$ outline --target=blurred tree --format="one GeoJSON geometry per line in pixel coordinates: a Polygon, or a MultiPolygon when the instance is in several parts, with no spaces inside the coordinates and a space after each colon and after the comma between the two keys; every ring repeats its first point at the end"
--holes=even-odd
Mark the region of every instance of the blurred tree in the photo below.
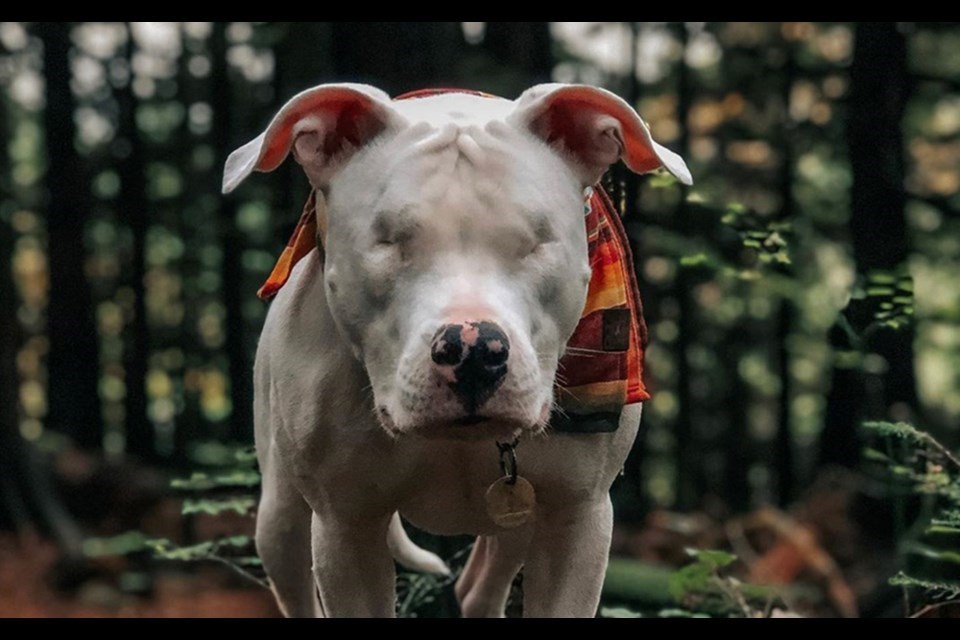
{"type": "MultiPolygon", "coordinates": [[[[858,274],[864,279],[875,273],[897,273],[905,269],[909,250],[905,215],[904,164],[901,125],[909,89],[906,60],[906,39],[896,23],[863,22],[856,25],[853,62],[851,68],[848,131],[848,146],[853,179],[851,194],[850,238],[858,274]]],[[[855,466],[860,458],[861,444],[857,432],[862,419],[886,419],[909,420],[918,403],[913,360],[913,330],[910,326],[897,329],[884,328],[861,335],[874,320],[877,307],[869,296],[851,301],[841,325],[831,331],[831,341],[837,349],[856,349],[857,338],[863,338],[866,352],[879,354],[883,358],[882,371],[874,371],[881,381],[880,388],[870,385],[860,367],[836,367],[829,395],[821,444],[821,463],[855,466]],[[896,415],[890,415],[891,407],[895,407],[896,415]]]]}
{"type": "MultiPolygon", "coordinates": [[[[275,110],[279,110],[285,102],[297,93],[307,88],[333,80],[336,76],[334,61],[332,55],[332,23],[300,22],[287,22],[280,25],[281,30],[276,47],[276,69],[273,80],[275,91],[275,110]]],[[[308,185],[299,166],[293,162],[285,162],[277,170],[276,183],[280,185],[276,192],[276,205],[280,215],[276,216],[276,225],[281,231],[277,241],[285,243],[298,221],[297,214],[307,196],[308,185]]]]}
{"type": "MultiPolygon", "coordinates": [[[[17,356],[20,345],[21,332],[17,312],[19,306],[11,266],[14,254],[14,232],[11,226],[12,202],[0,202],[0,525],[10,524],[18,531],[30,530],[36,525],[55,539],[67,557],[72,560],[80,558],[82,535],[54,491],[49,474],[33,446],[21,437],[19,426],[19,393],[20,383],[17,367],[17,356]]],[[[4,143],[0,149],[0,193],[10,193],[9,184],[8,146],[4,143]]],[[[0,101],[0,141],[8,141],[6,99],[0,101]]]]}
{"type": "MultiPolygon", "coordinates": [[[[794,485],[797,473],[795,461],[791,410],[793,397],[790,350],[789,346],[797,314],[796,303],[788,296],[782,296],[776,320],[777,374],[780,383],[777,405],[777,432],[775,438],[776,499],[781,506],[786,506],[794,499],[794,485]]],[[[791,42],[783,38],[781,29],[781,42],[784,63],[781,76],[780,97],[780,145],[782,156],[779,179],[779,187],[782,203],[777,219],[790,225],[794,224],[795,206],[793,192],[795,164],[794,141],[794,123],[789,114],[790,97],[797,74],[796,60],[791,42]]],[[[777,264],[777,271],[789,278],[795,278],[792,267],[787,264],[777,264]]]]}
{"type": "Polygon", "coordinates": [[[457,79],[458,60],[466,46],[459,22],[331,22],[332,56],[336,77],[342,81],[370,83],[393,95],[426,87],[449,85],[457,79]]]}
{"type": "MultiPolygon", "coordinates": [[[[118,165],[120,188],[117,207],[129,226],[132,238],[131,267],[129,274],[129,285],[133,293],[133,315],[129,331],[130,338],[125,355],[125,420],[126,450],[144,460],[156,460],[157,452],[152,423],[148,418],[146,384],[150,338],[147,320],[145,283],[146,267],[146,239],[149,222],[149,208],[144,171],[146,164],[143,141],[136,120],[137,99],[132,90],[133,76],[132,70],[122,86],[114,91],[119,113],[117,140],[115,147],[121,149],[122,156],[118,165]]],[[[133,69],[133,59],[136,45],[128,23],[127,30],[126,58],[129,68],[133,69]]]]}
{"type": "Polygon", "coordinates": [[[47,312],[47,330],[50,346],[47,364],[48,378],[48,427],[68,434],[78,446],[94,450],[101,446],[103,433],[98,389],[99,373],[99,346],[86,270],[85,225],[88,215],[88,182],[83,163],[75,147],[75,101],[72,89],[70,61],[72,22],[41,22],[35,27],[43,45],[45,83],[44,136],[46,150],[48,199],[47,204],[48,238],[47,255],[50,285],[47,312]]]}
{"type": "MultiPolygon", "coordinates": [[[[689,446],[696,436],[693,423],[691,385],[690,347],[695,339],[695,307],[691,300],[692,280],[688,269],[681,268],[677,275],[675,293],[678,306],[678,331],[676,344],[677,362],[677,391],[678,409],[676,427],[676,439],[679,444],[676,453],[676,467],[677,505],[681,508],[692,509],[698,500],[703,483],[702,461],[698,459],[701,452],[698,447],[689,446]]],[[[689,154],[688,121],[692,97],[691,79],[685,55],[679,55],[677,63],[677,119],[680,124],[680,134],[677,147],[681,155],[685,156],[689,154]]],[[[692,224],[687,198],[681,197],[678,201],[675,213],[675,222],[678,232],[688,237],[692,234],[692,224]]],[[[688,31],[685,23],[676,23],[676,34],[682,51],[686,51],[688,44],[688,31]]]]}
{"type": "Polygon", "coordinates": [[[532,84],[550,82],[555,62],[552,50],[552,39],[548,22],[487,22],[482,47],[494,60],[503,66],[520,72],[520,81],[525,82],[514,91],[518,93],[532,84]]]}
{"type": "MultiPolygon", "coordinates": [[[[230,436],[238,441],[251,441],[253,433],[253,409],[252,362],[245,345],[245,324],[242,309],[247,293],[244,289],[242,261],[243,237],[236,225],[237,202],[235,198],[221,198],[218,218],[223,252],[221,275],[223,302],[225,309],[225,349],[229,364],[232,405],[230,436]]],[[[228,58],[227,22],[215,22],[211,38],[212,71],[211,75],[213,120],[212,137],[218,160],[217,167],[223,167],[232,147],[233,97],[228,58]]]]}
{"type": "MultiPolygon", "coordinates": [[[[16,361],[19,344],[20,328],[16,313],[18,307],[11,266],[14,254],[14,235],[9,218],[12,213],[6,203],[0,203],[0,469],[4,469],[0,476],[0,524],[12,523],[19,529],[27,519],[26,508],[19,490],[17,474],[12,471],[19,468],[20,441],[19,420],[19,378],[16,366],[16,361]]],[[[9,166],[7,144],[0,146],[0,193],[9,193],[9,166]]],[[[5,99],[0,102],[0,140],[7,141],[9,137],[5,99]]]]}

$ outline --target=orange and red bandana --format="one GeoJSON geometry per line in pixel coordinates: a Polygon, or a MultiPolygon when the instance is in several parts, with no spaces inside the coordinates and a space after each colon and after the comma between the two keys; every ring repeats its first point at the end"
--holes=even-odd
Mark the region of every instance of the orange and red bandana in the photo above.
{"type": "MultiPolygon", "coordinates": [[[[579,323],[567,346],[566,353],[559,363],[555,388],[558,409],[550,421],[554,431],[581,433],[615,431],[619,414],[624,405],[648,400],[650,396],[643,381],[644,350],[647,342],[647,332],[628,239],[618,212],[601,185],[586,190],[585,221],[592,274],[585,306],[579,323]]],[[[295,264],[323,241],[326,221],[322,206],[318,211],[316,192],[311,192],[296,228],[267,280],[257,293],[260,299],[271,299],[288,279],[295,264]]],[[[401,96],[397,99],[419,98],[459,90],[428,89],[401,96]]],[[[475,95],[490,96],[478,92],[464,91],[475,95]]]]}

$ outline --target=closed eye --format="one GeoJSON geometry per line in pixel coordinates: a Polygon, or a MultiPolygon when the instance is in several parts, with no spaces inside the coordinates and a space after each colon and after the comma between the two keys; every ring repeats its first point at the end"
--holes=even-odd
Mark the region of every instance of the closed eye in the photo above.
{"type": "Polygon", "coordinates": [[[556,244],[556,240],[545,240],[543,241],[535,241],[525,244],[521,252],[521,259],[535,259],[549,252],[550,248],[556,244]]]}
{"type": "Polygon", "coordinates": [[[374,247],[388,247],[405,244],[415,236],[420,224],[412,218],[406,210],[399,213],[380,212],[375,218],[371,226],[374,247]]]}

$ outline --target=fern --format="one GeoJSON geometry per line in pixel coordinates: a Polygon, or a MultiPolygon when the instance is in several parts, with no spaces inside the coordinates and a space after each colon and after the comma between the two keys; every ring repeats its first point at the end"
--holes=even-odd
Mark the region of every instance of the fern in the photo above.
{"type": "Polygon", "coordinates": [[[960,583],[922,579],[910,576],[902,572],[889,579],[889,584],[908,588],[913,587],[923,589],[929,597],[936,600],[955,599],[960,598],[960,583]]]}
{"type": "Polygon", "coordinates": [[[960,552],[955,541],[960,533],[960,458],[928,433],[906,423],[874,421],[862,424],[865,430],[881,438],[900,442],[902,446],[889,448],[889,455],[881,453],[877,448],[868,448],[863,455],[867,461],[884,465],[892,477],[905,481],[914,493],[926,496],[934,508],[934,515],[921,524],[920,535],[901,542],[901,550],[911,569],[909,574],[902,571],[889,580],[891,584],[920,591],[929,600],[960,597],[960,552]],[[932,573],[936,575],[915,575],[932,573]]]}

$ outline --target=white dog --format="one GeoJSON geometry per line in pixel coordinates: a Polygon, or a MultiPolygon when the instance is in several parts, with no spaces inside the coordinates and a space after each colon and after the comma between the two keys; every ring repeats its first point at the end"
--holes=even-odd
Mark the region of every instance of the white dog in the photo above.
{"type": "Polygon", "coordinates": [[[512,579],[522,567],[525,616],[594,616],[607,562],[613,519],[609,490],[636,437],[642,405],[622,406],[618,427],[605,433],[557,434],[549,428],[558,362],[581,317],[591,276],[584,222],[584,194],[618,158],[639,174],[663,167],[689,185],[690,177],[683,160],[651,140],[647,127],[627,103],[605,90],[580,85],[538,84],[514,101],[457,92],[397,101],[370,85],[330,84],[304,91],[288,102],[259,137],[232,153],[225,166],[225,194],[254,171],[272,171],[292,152],[316,191],[320,246],[298,262],[269,309],[255,363],[255,434],[264,484],[255,537],[280,608],[289,616],[393,616],[395,612],[395,558],[406,566],[441,572],[448,570],[438,557],[411,544],[398,514],[428,532],[479,536],[456,589],[465,616],[502,616],[512,579]],[[517,475],[536,495],[515,496],[517,475]],[[496,446],[517,439],[518,469],[509,446],[496,446]],[[499,507],[484,496],[503,489],[499,507]]]}

